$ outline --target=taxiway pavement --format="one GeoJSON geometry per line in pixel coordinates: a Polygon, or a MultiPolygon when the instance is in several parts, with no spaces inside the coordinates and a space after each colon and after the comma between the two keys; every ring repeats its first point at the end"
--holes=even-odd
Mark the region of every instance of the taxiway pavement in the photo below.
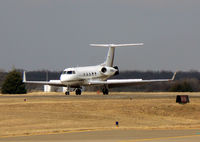
{"type": "Polygon", "coordinates": [[[115,129],[116,130],[87,131],[77,132],[68,132],[61,134],[42,135],[30,136],[13,137],[7,138],[0,138],[0,142],[36,142],[34,141],[41,142],[68,142],[66,141],[79,142],[81,141],[86,142],[102,142],[100,141],[107,142],[186,142],[190,141],[191,142],[199,142],[200,140],[200,130],[196,129],[176,130],[140,130],[124,129],[120,129],[119,127],[119,130],[115,129]]]}

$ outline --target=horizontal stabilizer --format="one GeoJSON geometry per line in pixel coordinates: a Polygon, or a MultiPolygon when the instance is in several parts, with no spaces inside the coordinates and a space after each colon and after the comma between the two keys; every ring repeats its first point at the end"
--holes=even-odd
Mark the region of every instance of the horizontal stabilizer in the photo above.
{"type": "Polygon", "coordinates": [[[104,47],[109,48],[106,60],[102,65],[105,65],[111,67],[113,66],[114,58],[114,56],[115,48],[118,47],[133,46],[139,46],[144,44],[142,43],[134,43],[132,44],[90,44],[90,46],[100,47],[104,47]]]}
{"type": "Polygon", "coordinates": [[[134,46],[145,45],[142,43],[135,43],[133,44],[90,44],[90,46],[101,47],[119,47],[130,46],[134,46]]]}

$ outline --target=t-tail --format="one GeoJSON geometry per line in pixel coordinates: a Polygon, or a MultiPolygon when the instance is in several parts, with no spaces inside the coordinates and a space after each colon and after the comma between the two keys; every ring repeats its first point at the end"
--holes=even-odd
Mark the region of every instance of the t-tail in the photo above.
{"type": "Polygon", "coordinates": [[[107,57],[105,61],[102,65],[109,66],[107,67],[112,67],[113,66],[114,58],[115,48],[118,47],[132,46],[136,46],[143,45],[143,43],[136,43],[134,44],[90,44],[90,46],[103,47],[108,47],[109,49],[107,55],[107,57]]]}

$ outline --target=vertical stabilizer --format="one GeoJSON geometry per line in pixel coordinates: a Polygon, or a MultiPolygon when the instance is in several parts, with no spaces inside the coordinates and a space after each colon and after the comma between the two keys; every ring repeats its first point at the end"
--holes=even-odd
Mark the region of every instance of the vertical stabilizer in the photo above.
{"type": "Polygon", "coordinates": [[[106,61],[104,62],[105,66],[107,66],[112,67],[113,65],[114,60],[115,48],[113,47],[109,47],[109,49],[107,55],[106,61]]]}

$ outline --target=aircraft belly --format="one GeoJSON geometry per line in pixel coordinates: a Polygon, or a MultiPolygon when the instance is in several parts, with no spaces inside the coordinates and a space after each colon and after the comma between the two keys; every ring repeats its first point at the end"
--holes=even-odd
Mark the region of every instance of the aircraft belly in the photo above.
{"type": "Polygon", "coordinates": [[[76,80],[72,81],[67,81],[62,83],[65,84],[67,86],[80,86],[82,83],[82,81],[79,81],[76,80]]]}

